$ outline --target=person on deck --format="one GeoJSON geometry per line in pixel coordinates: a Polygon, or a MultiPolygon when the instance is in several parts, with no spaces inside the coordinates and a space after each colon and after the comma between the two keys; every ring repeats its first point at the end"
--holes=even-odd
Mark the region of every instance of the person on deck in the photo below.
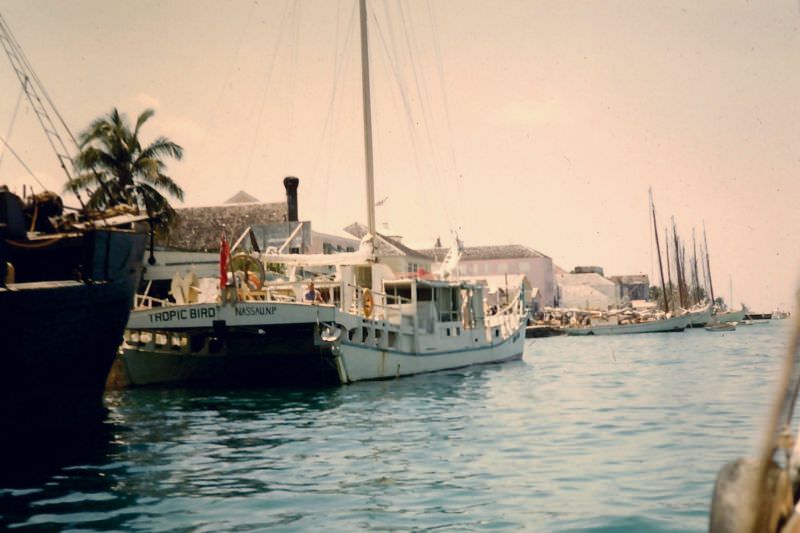
{"type": "Polygon", "coordinates": [[[303,299],[305,303],[306,302],[312,304],[323,303],[323,300],[320,291],[315,289],[314,282],[309,282],[308,287],[303,299]]]}

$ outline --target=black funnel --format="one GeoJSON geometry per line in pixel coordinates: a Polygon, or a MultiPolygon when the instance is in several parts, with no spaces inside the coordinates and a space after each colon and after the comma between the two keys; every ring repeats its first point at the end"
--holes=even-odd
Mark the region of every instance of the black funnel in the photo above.
{"type": "Polygon", "coordinates": [[[287,220],[291,222],[298,221],[298,208],[297,189],[299,185],[299,179],[296,177],[291,176],[284,178],[283,182],[286,190],[287,200],[287,207],[288,215],[287,220]]]}

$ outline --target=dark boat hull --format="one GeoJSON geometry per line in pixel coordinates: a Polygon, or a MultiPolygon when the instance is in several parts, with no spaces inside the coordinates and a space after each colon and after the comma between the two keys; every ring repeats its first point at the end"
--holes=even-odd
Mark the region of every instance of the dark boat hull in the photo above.
{"type": "Polygon", "coordinates": [[[145,345],[125,346],[121,359],[124,375],[123,380],[133,386],[253,386],[304,385],[315,386],[338,385],[340,381],[330,347],[313,342],[319,335],[317,323],[264,325],[260,328],[230,328],[222,332],[196,330],[190,335],[201,342],[202,349],[194,353],[186,347],[172,350],[169,346],[156,347],[152,342],[145,345]]]}
{"type": "Polygon", "coordinates": [[[110,229],[94,231],[64,239],[45,254],[33,247],[7,244],[4,255],[15,268],[23,282],[11,283],[0,289],[0,337],[2,344],[0,355],[0,413],[5,421],[50,415],[73,410],[76,405],[95,407],[100,404],[107,374],[119,347],[128,317],[145,247],[145,235],[137,232],[110,229]],[[51,279],[59,269],[67,268],[74,259],[79,279],[51,279]],[[53,276],[46,275],[47,267],[42,261],[53,262],[53,276]],[[30,280],[31,272],[37,272],[38,280],[30,280]]]}

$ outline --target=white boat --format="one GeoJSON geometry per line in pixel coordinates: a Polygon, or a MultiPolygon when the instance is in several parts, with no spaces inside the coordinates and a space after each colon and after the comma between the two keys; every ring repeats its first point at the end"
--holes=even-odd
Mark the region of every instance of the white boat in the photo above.
{"type": "Polygon", "coordinates": [[[744,318],[745,314],[747,313],[747,309],[743,306],[742,308],[736,311],[718,311],[714,316],[714,320],[718,322],[725,323],[734,323],[741,322],[744,318]]]}
{"type": "Polygon", "coordinates": [[[133,385],[188,382],[264,384],[268,383],[349,383],[362,380],[383,379],[481,364],[502,362],[522,358],[527,317],[523,287],[491,316],[484,312],[484,286],[451,279],[462,250],[456,245],[444,260],[441,279],[399,278],[375,254],[375,224],[366,4],[365,0],[360,0],[360,15],[368,232],[357,253],[313,256],[264,254],[258,258],[264,265],[278,263],[297,266],[325,265],[335,268],[336,275],[319,288],[329,296],[325,303],[303,303],[304,280],[292,278],[284,284],[270,284],[232,302],[164,306],[132,311],[121,361],[133,385]]]}
{"type": "MultiPolygon", "coordinates": [[[[398,278],[384,264],[337,265],[337,279],[316,282],[327,303],[311,304],[302,302],[303,281],[268,285],[233,303],[197,303],[178,305],[162,302],[160,306],[136,309],[131,313],[121,359],[127,377],[132,385],[194,382],[252,384],[341,384],[364,380],[389,378],[479,364],[500,362],[522,358],[527,312],[522,291],[492,316],[484,313],[484,286],[452,280],[398,278]]],[[[274,263],[277,257],[267,256],[264,261],[274,263]]],[[[293,256],[295,261],[302,261],[304,256],[293,256]]]]}
{"type": "Polygon", "coordinates": [[[646,333],[669,332],[677,332],[684,331],[689,325],[691,321],[690,315],[687,314],[675,317],[640,321],[621,324],[592,324],[585,326],[569,327],[565,330],[567,335],[574,336],[605,335],[612,335],[646,333]]]}
{"type": "Polygon", "coordinates": [[[689,309],[690,323],[689,327],[696,328],[705,326],[712,321],[712,306],[708,303],[706,306],[698,308],[696,307],[689,309]]]}
{"type": "Polygon", "coordinates": [[[705,331],[718,332],[735,331],[737,326],[736,322],[716,322],[705,326],[705,331]]]}

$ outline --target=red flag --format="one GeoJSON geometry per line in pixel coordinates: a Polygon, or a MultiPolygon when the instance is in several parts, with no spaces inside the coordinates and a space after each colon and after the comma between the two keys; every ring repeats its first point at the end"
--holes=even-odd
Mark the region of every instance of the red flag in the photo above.
{"type": "Polygon", "coordinates": [[[224,231],[221,238],[220,251],[220,288],[224,289],[227,284],[227,276],[230,259],[230,249],[224,234],[224,231]]]}

